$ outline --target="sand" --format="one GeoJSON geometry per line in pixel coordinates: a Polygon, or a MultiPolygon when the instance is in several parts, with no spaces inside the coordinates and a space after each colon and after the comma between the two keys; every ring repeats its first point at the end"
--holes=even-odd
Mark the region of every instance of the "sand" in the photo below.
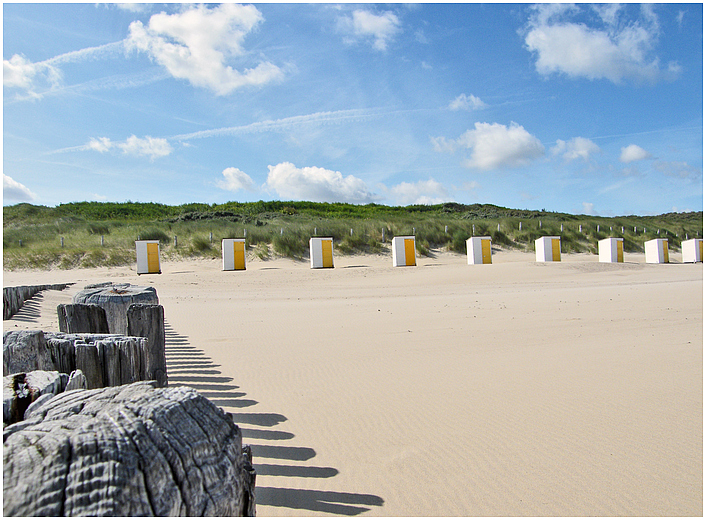
{"type": "Polygon", "coordinates": [[[258,516],[313,516],[329,514],[381,516],[703,516],[703,264],[644,264],[644,255],[627,254],[625,264],[600,264],[596,255],[563,255],[561,263],[536,264],[533,253],[498,251],[491,265],[467,266],[465,256],[446,253],[418,259],[418,267],[393,268],[390,256],[335,256],[335,269],[310,270],[308,263],[284,259],[249,262],[247,272],[221,272],[221,261],[162,262],[163,274],[136,276],[134,267],[44,272],[5,272],[3,285],[75,282],[66,292],[46,291],[31,301],[15,319],[4,322],[4,331],[17,327],[56,330],[55,308],[88,283],[112,280],[156,287],[167,320],[167,357],[170,384],[189,384],[234,415],[255,455],[258,516]]]}

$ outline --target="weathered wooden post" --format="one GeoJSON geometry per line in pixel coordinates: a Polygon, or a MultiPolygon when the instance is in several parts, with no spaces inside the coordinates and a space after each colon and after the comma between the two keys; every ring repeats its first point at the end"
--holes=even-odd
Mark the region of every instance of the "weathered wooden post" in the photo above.
{"type": "Polygon", "coordinates": [[[164,312],[162,305],[148,304],[131,304],[127,310],[127,336],[147,337],[147,352],[144,361],[146,362],[143,372],[144,380],[155,380],[161,388],[168,385],[165,351],[164,312]]]}
{"type": "Polygon", "coordinates": [[[88,333],[109,334],[109,329],[105,310],[97,304],[59,304],[57,308],[59,331],[67,333],[88,333]]]}

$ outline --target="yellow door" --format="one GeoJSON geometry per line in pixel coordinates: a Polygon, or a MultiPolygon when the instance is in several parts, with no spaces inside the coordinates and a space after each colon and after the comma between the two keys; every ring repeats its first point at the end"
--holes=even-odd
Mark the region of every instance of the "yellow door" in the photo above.
{"type": "Polygon", "coordinates": [[[405,251],[405,260],[407,266],[416,266],[415,250],[414,239],[404,239],[405,251]]]}
{"type": "Polygon", "coordinates": [[[698,240],[699,248],[699,258],[696,260],[702,262],[703,262],[703,242],[701,239],[699,242],[698,240]]]}
{"type": "Polygon", "coordinates": [[[234,270],[245,270],[245,243],[236,241],[233,242],[234,260],[234,270]]]}
{"type": "Polygon", "coordinates": [[[333,268],[332,244],[332,240],[321,240],[322,252],[322,266],[325,268],[333,268]]]}
{"type": "Polygon", "coordinates": [[[147,253],[148,273],[160,273],[159,256],[159,245],[156,243],[146,243],[147,253]]]}
{"type": "Polygon", "coordinates": [[[560,251],[560,239],[552,239],[552,260],[557,262],[561,260],[560,251]]]}
{"type": "Polygon", "coordinates": [[[664,263],[669,263],[668,243],[665,239],[662,243],[663,247],[663,251],[664,263]]]}
{"type": "Polygon", "coordinates": [[[491,259],[491,240],[481,240],[482,264],[491,264],[492,260],[491,259]]]}
{"type": "Polygon", "coordinates": [[[623,256],[623,243],[622,239],[615,242],[617,242],[617,262],[621,263],[624,261],[623,256]]]}

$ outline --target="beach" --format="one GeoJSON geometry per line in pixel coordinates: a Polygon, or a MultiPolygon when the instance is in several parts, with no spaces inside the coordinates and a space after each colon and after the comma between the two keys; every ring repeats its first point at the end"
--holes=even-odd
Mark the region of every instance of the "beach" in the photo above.
{"type": "Polygon", "coordinates": [[[626,253],[623,264],[598,263],[598,255],[564,254],[560,263],[537,263],[533,253],[496,250],[491,265],[467,265],[466,256],[442,251],[417,259],[417,266],[393,268],[390,255],[334,256],[335,269],[310,269],[308,261],[248,259],[246,271],[222,271],[221,260],[162,261],[162,274],[137,275],[134,267],[4,272],[3,286],[74,283],[68,290],[40,292],[14,319],[4,321],[4,331],[20,328],[57,330],[56,304],[66,303],[87,284],[109,281],[154,286],[165,312],[169,385],[190,385],[234,416],[255,456],[257,516],[365,515],[370,516],[703,516],[703,264],[682,264],[680,254],[670,252],[671,264],[646,264],[644,254],[626,253]]]}

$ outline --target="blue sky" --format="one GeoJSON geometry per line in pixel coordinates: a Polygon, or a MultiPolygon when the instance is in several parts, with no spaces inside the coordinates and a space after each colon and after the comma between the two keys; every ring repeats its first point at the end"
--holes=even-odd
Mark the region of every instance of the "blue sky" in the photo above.
{"type": "Polygon", "coordinates": [[[150,201],[170,204],[283,199],[402,205],[451,201],[609,216],[703,210],[703,8],[701,4],[541,4],[57,4],[3,4],[3,202],[51,205],[74,201],[150,201]]]}

